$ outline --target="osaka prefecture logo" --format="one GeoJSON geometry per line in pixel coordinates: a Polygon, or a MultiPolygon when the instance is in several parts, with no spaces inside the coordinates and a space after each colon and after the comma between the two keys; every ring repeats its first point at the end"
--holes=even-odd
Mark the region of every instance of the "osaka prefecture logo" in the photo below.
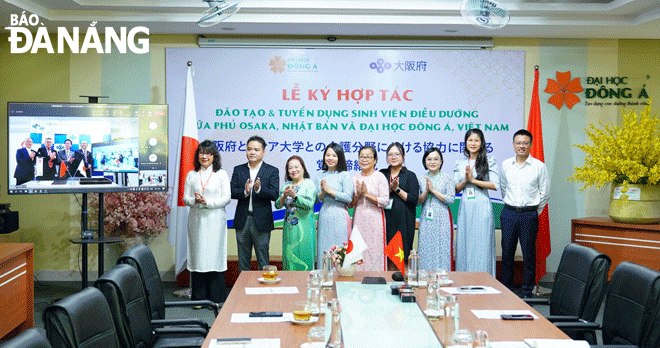
{"type": "Polygon", "coordinates": [[[104,34],[104,40],[101,40],[96,26],[97,22],[91,22],[85,33],[81,43],[81,31],[79,27],[73,27],[70,33],[66,27],[58,27],[56,42],[52,42],[47,30],[40,21],[39,17],[35,14],[27,15],[24,10],[20,15],[16,14],[10,14],[9,40],[11,53],[37,53],[40,49],[44,49],[49,53],[55,53],[55,46],[58,53],[65,53],[65,44],[72,53],[85,53],[95,49],[99,54],[112,53],[113,47],[120,53],[126,53],[127,49],[136,54],[149,53],[149,38],[134,38],[139,33],[149,35],[149,29],[142,26],[134,27],[127,31],[126,27],[119,28],[119,33],[112,27],[105,27],[104,34]],[[34,35],[28,27],[38,27],[34,35]]]}

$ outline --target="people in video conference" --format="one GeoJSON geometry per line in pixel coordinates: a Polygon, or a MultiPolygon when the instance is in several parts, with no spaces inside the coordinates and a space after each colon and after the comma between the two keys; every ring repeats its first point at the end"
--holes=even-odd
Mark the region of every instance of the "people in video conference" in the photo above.
{"type": "Polygon", "coordinates": [[[32,150],[33,141],[31,137],[26,137],[23,142],[21,148],[17,150],[16,155],[16,168],[14,173],[14,177],[16,180],[16,185],[21,185],[25,183],[34,179],[35,171],[36,155],[36,151],[32,150]]]}
{"type": "Polygon", "coordinates": [[[482,131],[478,129],[469,129],[465,135],[465,148],[463,152],[465,158],[458,160],[454,170],[454,177],[456,192],[462,192],[458,214],[456,244],[456,271],[487,272],[495,277],[495,234],[492,207],[488,190],[499,190],[499,179],[496,158],[487,155],[486,142],[482,131]]]}
{"type": "Polygon", "coordinates": [[[274,204],[277,209],[285,208],[286,211],[283,226],[282,248],[283,270],[288,271],[302,270],[301,271],[314,269],[316,245],[316,221],[314,217],[314,206],[316,199],[316,189],[305,166],[303,159],[294,155],[288,159],[285,168],[285,182],[280,191],[280,195],[274,204]]]}
{"type": "Polygon", "coordinates": [[[250,270],[250,266],[253,245],[260,269],[269,264],[269,249],[270,235],[274,227],[271,202],[278,198],[279,188],[279,172],[277,168],[262,161],[266,151],[266,143],[264,139],[258,136],[252,136],[247,140],[246,151],[247,163],[234,167],[231,180],[231,199],[236,199],[238,203],[235,211],[234,226],[236,233],[239,263],[239,271],[250,270]]]}
{"type": "Polygon", "coordinates": [[[66,139],[64,143],[65,149],[58,151],[57,155],[60,163],[60,167],[59,176],[61,178],[67,178],[73,176],[75,170],[77,169],[72,166],[75,160],[75,153],[71,150],[72,144],[72,139],[66,139]]]}
{"type": "Polygon", "coordinates": [[[317,175],[315,179],[318,201],[323,203],[318,214],[317,237],[317,268],[321,266],[323,251],[330,250],[332,246],[347,242],[352,225],[348,210],[348,206],[353,198],[353,185],[351,177],[347,170],[347,165],[343,148],[335,142],[328,144],[324,151],[322,166],[322,172],[317,175]]]}
{"type": "Polygon", "coordinates": [[[88,149],[88,145],[87,141],[80,141],[80,149],[76,153],[76,177],[91,177],[93,165],[93,157],[91,153],[88,149]]]}
{"type": "Polygon", "coordinates": [[[36,155],[37,159],[37,164],[38,168],[34,168],[37,172],[37,180],[52,180],[56,179],[57,175],[57,168],[59,164],[59,160],[56,152],[53,147],[53,142],[52,138],[46,138],[43,147],[39,148],[36,155]]]}
{"type": "Polygon", "coordinates": [[[229,178],[226,172],[221,169],[221,157],[214,142],[206,140],[198,145],[194,159],[194,170],[189,171],[185,181],[183,201],[190,209],[188,216],[188,233],[187,268],[190,272],[191,294],[191,300],[209,300],[215,303],[221,303],[225,301],[226,295],[225,271],[227,270],[227,229],[225,208],[231,201],[229,178]]]}

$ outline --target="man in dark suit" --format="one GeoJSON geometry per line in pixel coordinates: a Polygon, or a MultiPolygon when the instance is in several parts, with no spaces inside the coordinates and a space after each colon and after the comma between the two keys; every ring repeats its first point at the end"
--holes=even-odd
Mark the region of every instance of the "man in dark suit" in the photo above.
{"type": "Polygon", "coordinates": [[[36,156],[38,163],[40,160],[41,171],[41,175],[36,178],[38,180],[55,180],[57,173],[57,165],[59,164],[59,160],[56,152],[53,147],[53,140],[50,138],[46,138],[45,141],[44,146],[38,149],[36,156]]]}
{"type": "Polygon", "coordinates": [[[76,151],[76,160],[75,162],[76,168],[80,168],[81,161],[84,169],[84,173],[80,172],[80,170],[77,170],[75,176],[78,177],[91,177],[91,173],[93,165],[93,158],[91,152],[87,150],[88,145],[86,141],[80,141],[80,150],[76,151]]]}
{"type": "Polygon", "coordinates": [[[72,177],[75,172],[76,167],[74,167],[75,157],[75,152],[71,150],[72,140],[66,138],[64,145],[65,149],[59,151],[57,154],[62,169],[60,171],[60,178],[67,178],[72,177]]]}
{"type": "Polygon", "coordinates": [[[277,168],[262,162],[266,151],[266,143],[263,138],[255,135],[248,139],[246,147],[246,154],[248,163],[234,167],[230,184],[231,188],[231,197],[238,200],[233,225],[236,231],[239,263],[239,271],[250,270],[250,265],[253,245],[260,269],[269,264],[269,248],[270,234],[274,227],[271,201],[275,201],[279,194],[279,172],[277,168]]]}
{"type": "Polygon", "coordinates": [[[24,140],[23,147],[17,150],[16,157],[16,163],[17,163],[14,175],[14,178],[16,178],[16,185],[20,185],[29,181],[33,180],[34,176],[36,159],[36,152],[30,149],[33,144],[33,140],[29,137],[24,140]]]}

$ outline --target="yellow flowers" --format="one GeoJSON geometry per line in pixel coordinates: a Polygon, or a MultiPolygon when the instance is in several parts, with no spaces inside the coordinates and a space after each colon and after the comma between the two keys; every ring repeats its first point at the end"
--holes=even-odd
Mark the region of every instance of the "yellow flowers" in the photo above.
{"type": "Polygon", "coordinates": [[[624,186],[623,192],[627,191],[628,184],[658,184],[660,180],[660,119],[657,113],[651,114],[651,101],[639,115],[632,109],[623,111],[623,121],[620,127],[613,124],[604,124],[599,120],[600,129],[591,123],[585,130],[593,145],[574,144],[572,145],[584,151],[586,155],[584,166],[575,168],[575,173],[567,180],[584,184],[579,191],[584,191],[587,187],[595,185],[599,189],[609,183],[613,182],[624,186]]]}

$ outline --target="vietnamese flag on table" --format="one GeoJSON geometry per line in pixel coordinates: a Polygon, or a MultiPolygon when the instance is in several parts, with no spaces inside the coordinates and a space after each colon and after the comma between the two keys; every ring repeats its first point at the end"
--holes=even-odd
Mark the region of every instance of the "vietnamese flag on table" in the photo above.
{"type": "Polygon", "coordinates": [[[405,266],[403,246],[402,236],[399,230],[394,236],[390,241],[386,247],[385,252],[388,257],[394,263],[401,273],[405,276],[405,266]]]}
{"type": "MultiPolygon", "coordinates": [[[[533,145],[530,151],[531,156],[543,162],[544,162],[542,127],[538,89],[539,79],[539,72],[538,67],[535,67],[535,80],[533,88],[528,126],[528,130],[533,136],[533,145]]],[[[539,279],[546,274],[546,258],[550,255],[551,249],[548,204],[539,216],[539,228],[536,241],[536,270],[535,283],[538,284],[539,279]]]]}
{"type": "Polygon", "coordinates": [[[195,104],[193,84],[193,69],[191,64],[189,64],[187,74],[185,97],[183,114],[180,133],[181,137],[178,145],[180,157],[176,162],[175,176],[173,182],[173,188],[171,204],[168,242],[175,247],[175,274],[177,275],[184,270],[187,257],[187,220],[189,208],[183,203],[183,199],[185,180],[189,171],[194,170],[194,155],[199,144],[198,135],[196,109],[195,104]]]}

